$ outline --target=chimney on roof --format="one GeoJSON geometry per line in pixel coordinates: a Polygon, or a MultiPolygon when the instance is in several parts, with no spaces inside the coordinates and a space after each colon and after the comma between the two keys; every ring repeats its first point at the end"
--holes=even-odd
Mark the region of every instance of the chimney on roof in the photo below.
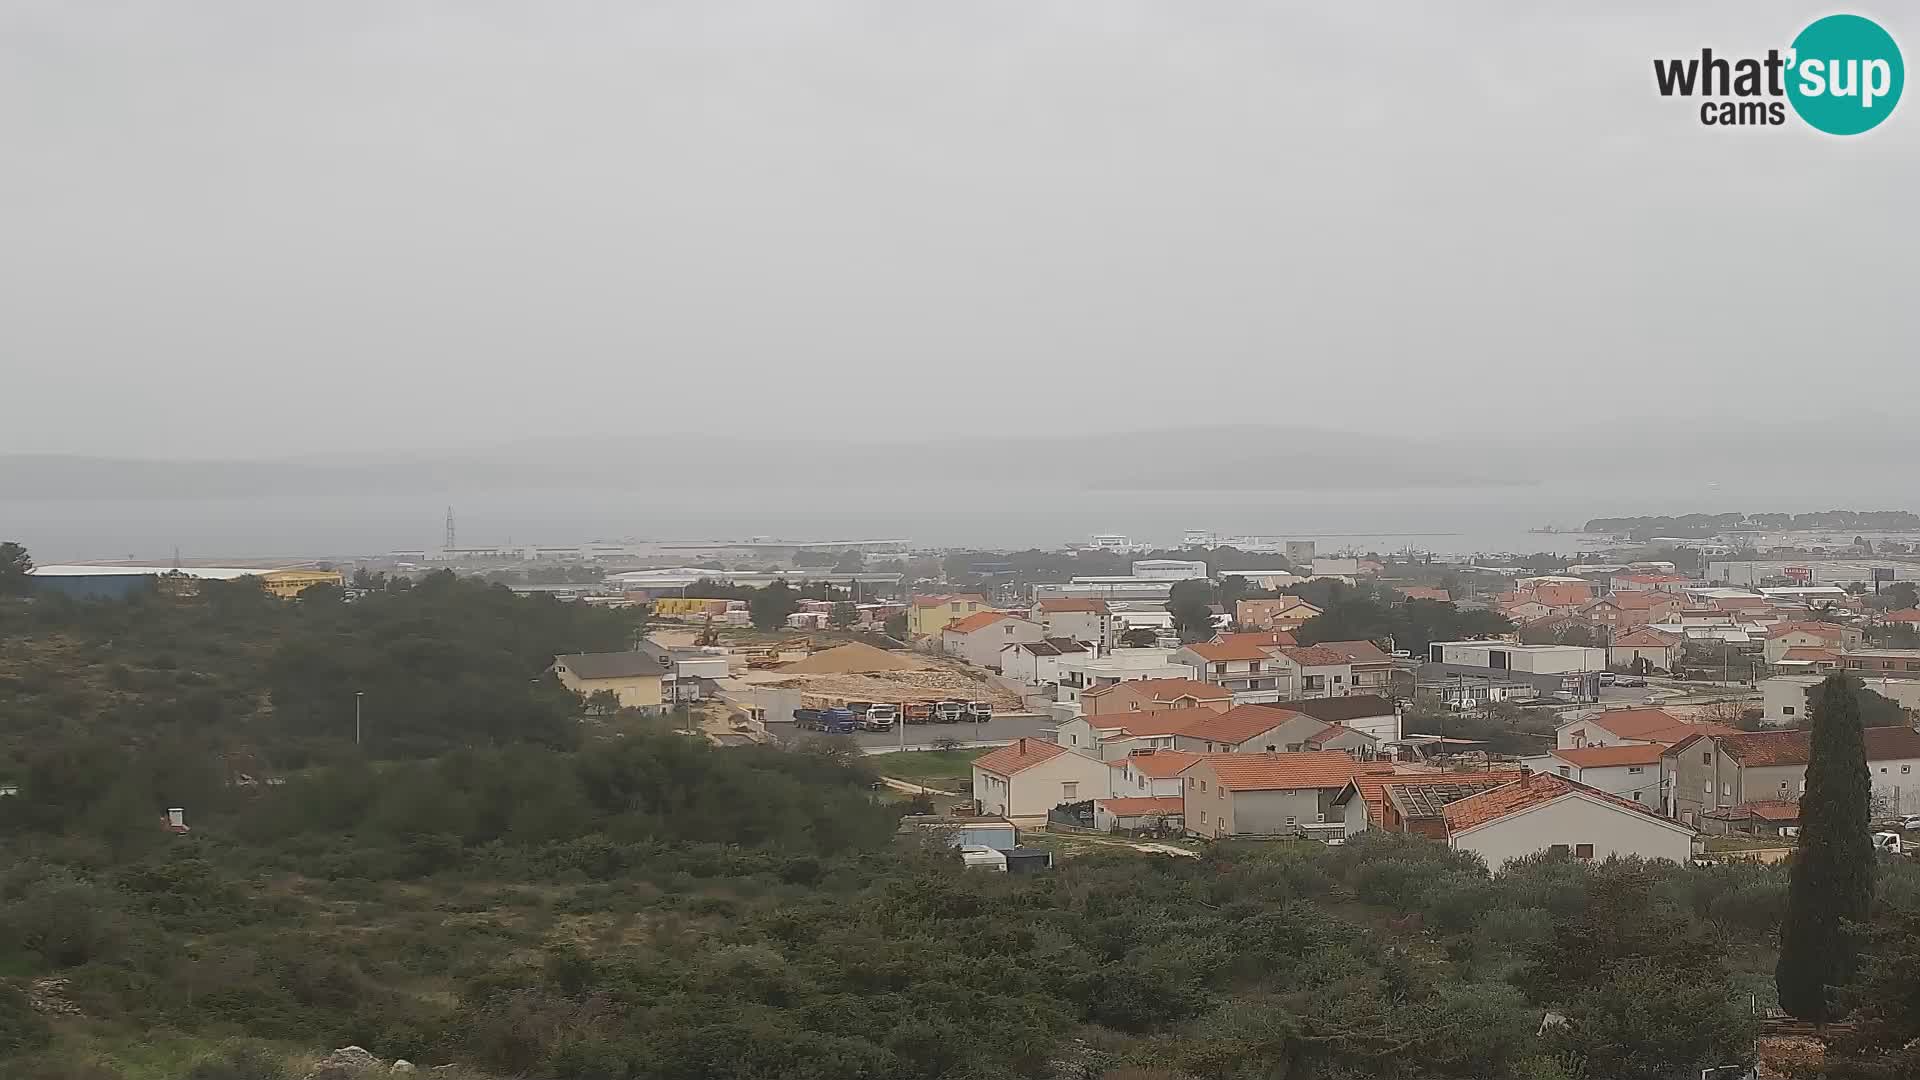
{"type": "Polygon", "coordinates": [[[1027,737],[1020,737],[1017,742],[1016,751],[1018,755],[1025,756],[1027,752],[1026,747],[1027,737]]]}

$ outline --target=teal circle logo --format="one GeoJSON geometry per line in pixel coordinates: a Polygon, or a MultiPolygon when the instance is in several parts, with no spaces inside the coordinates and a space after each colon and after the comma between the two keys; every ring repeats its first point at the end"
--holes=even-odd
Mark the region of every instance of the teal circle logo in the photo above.
{"type": "Polygon", "coordinates": [[[1898,46],[1890,34],[1872,20],[1857,15],[1839,14],[1822,18],[1805,27],[1795,39],[1786,95],[1795,111],[1809,125],[1831,135],[1856,135],[1874,128],[1889,116],[1899,101],[1904,83],[1904,67],[1898,46]]]}

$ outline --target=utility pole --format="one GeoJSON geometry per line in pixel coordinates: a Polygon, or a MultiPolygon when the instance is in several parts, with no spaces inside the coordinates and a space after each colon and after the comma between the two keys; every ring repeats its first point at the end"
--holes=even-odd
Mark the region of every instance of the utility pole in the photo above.
{"type": "Polygon", "coordinates": [[[361,745],[362,737],[362,701],[364,694],[361,690],[354,693],[355,701],[355,716],[354,741],[356,746],[361,745]]]}

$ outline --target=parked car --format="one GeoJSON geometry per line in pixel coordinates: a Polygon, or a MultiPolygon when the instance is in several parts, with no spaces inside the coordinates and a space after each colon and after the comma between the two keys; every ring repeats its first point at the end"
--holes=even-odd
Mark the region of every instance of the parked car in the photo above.
{"type": "Polygon", "coordinates": [[[1898,826],[1902,831],[1920,831],[1920,815],[1906,815],[1899,819],[1898,826]]]}
{"type": "Polygon", "coordinates": [[[1599,672],[1598,681],[1600,685],[1605,686],[1614,685],[1617,677],[1615,673],[1608,671],[1599,672]]]}
{"type": "Polygon", "coordinates": [[[1614,682],[1614,685],[1632,688],[1644,688],[1649,684],[1643,676],[1619,676],[1614,682]]]}

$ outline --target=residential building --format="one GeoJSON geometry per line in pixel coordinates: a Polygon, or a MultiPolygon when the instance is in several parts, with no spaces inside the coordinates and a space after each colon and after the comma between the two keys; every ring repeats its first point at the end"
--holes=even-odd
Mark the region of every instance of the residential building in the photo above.
{"type": "Polygon", "coordinates": [[[1309,716],[1259,705],[1239,705],[1225,713],[1202,716],[1174,733],[1174,749],[1201,754],[1278,752],[1310,752],[1320,749],[1307,743],[1310,737],[1320,734],[1328,725],[1309,716]]]}
{"type": "Polygon", "coordinates": [[[1279,687],[1283,691],[1277,698],[1263,698],[1258,700],[1278,700],[1285,697],[1311,698],[1345,696],[1353,687],[1353,668],[1344,651],[1324,645],[1283,647],[1276,650],[1280,659],[1290,666],[1290,678],[1279,687]]]}
{"type": "Polygon", "coordinates": [[[637,648],[651,656],[664,670],[662,693],[665,700],[671,702],[696,702],[708,700],[716,696],[718,681],[728,678],[730,672],[728,656],[724,649],[716,648],[665,646],[651,638],[644,638],[637,648]]]}
{"type": "Polygon", "coordinates": [[[1043,818],[1056,804],[1108,797],[1109,770],[1105,763],[1042,740],[1022,737],[973,761],[973,794],[983,813],[1016,818],[1043,818]]]}
{"type": "Polygon", "coordinates": [[[1083,642],[1102,653],[1110,652],[1115,648],[1117,635],[1112,614],[1105,600],[1093,598],[1063,598],[1040,599],[1032,606],[1031,619],[1042,626],[1048,639],[1063,638],[1083,642]]]}
{"type": "MultiPolygon", "coordinates": [[[[1222,713],[1233,707],[1232,692],[1218,686],[1187,678],[1154,678],[1111,683],[1083,690],[1078,698],[1085,716],[1100,716],[1182,708],[1205,707],[1222,713]]],[[[1182,670],[1191,670],[1183,664],[1182,670]]]]}
{"type": "Polygon", "coordinates": [[[1640,592],[1620,592],[1591,601],[1579,609],[1579,615],[1589,622],[1620,632],[1658,622],[1681,608],[1681,598],[1674,594],[1654,591],[1640,592]]]}
{"type": "Polygon", "coordinates": [[[1635,573],[1612,576],[1611,587],[1614,592],[1662,592],[1677,596],[1694,583],[1692,579],[1669,573],[1635,573]]]}
{"type": "Polygon", "coordinates": [[[1002,647],[997,668],[1008,678],[1017,680],[1027,685],[1042,686],[1059,682],[1059,662],[1062,657],[1084,655],[1090,651],[1087,645],[1070,638],[1050,637],[1040,641],[1011,643],[1002,647]]]}
{"type": "Polygon", "coordinates": [[[1843,666],[1850,673],[1863,678],[1872,677],[1920,679],[1920,649],[1865,648],[1849,647],[1843,657],[1843,666]]]}
{"type": "Polygon", "coordinates": [[[1056,742],[1076,752],[1104,761],[1116,761],[1134,753],[1174,749],[1179,732],[1201,719],[1221,715],[1215,710],[1201,705],[1148,711],[1079,716],[1062,721],[1055,730],[1056,742]]]}
{"type": "Polygon", "coordinates": [[[1775,624],[1766,631],[1763,653],[1769,665],[1778,663],[1789,648],[1810,647],[1847,651],[1860,647],[1865,636],[1859,628],[1824,622],[1784,622],[1775,624]]]}
{"type": "Polygon", "coordinates": [[[1125,797],[1094,800],[1095,829],[1104,832],[1157,832],[1164,830],[1176,833],[1183,831],[1184,799],[1179,795],[1156,797],[1125,797]]]}
{"type": "Polygon", "coordinates": [[[1617,635],[1606,649],[1609,668],[1635,670],[1648,670],[1664,672],[1672,670],[1682,655],[1682,639],[1643,627],[1617,635]]]}
{"type": "Polygon", "coordinates": [[[1083,694],[1126,682],[1174,679],[1185,682],[1192,681],[1193,669],[1190,665],[1172,662],[1172,648],[1119,648],[1104,656],[1091,653],[1061,657],[1059,665],[1058,701],[1085,704],[1083,694]]]}
{"type": "Polygon", "coordinates": [[[1567,645],[1531,645],[1495,640],[1432,642],[1429,647],[1429,661],[1436,663],[1538,674],[1560,674],[1598,672],[1607,669],[1606,649],[1567,645]]]}
{"type": "Polygon", "coordinates": [[[1200,755],[1172,750],[1137,750],[1107,761],[1110,771],[1110,789],[1116,797],[1180,796],[1185,785],[1181,773],[1198,759],[1200,755]]]}
{"type": "Polygon", "coordinates": [[[1442,841],[1447,837],[1442,809],[1449,803],[1523,778],[1527,774],[1518,770],[1448,773],[1425,771],[1410,773],[1393,772],[1391,765],[1361,766],[1357,766],[1352,787],[1334,799],[1350,835],[1370,828],[1389,832],[1411,833],[1442,841]]]}
{"type": "Polygon", "coordinates": [[[1563,853],[1585,862],[1625,856],[1685,863],[1691,857],[1694,829],[1661,816],[1651,808],[1551,773],[1532,773],[1523,779],[1451,802],[1442,809],[1449,847],[1478,855],[1494,871],[1512,861],[1544,851],[1563,853]]]}
{"type": "Polygon", "coordinates": [[[1201,642],[1184,646],[1173,654],[1173,661],[1191,665],[1201,680],[1231,692],[1236,704],[1277,700],[1289,696],[1292,688],[1291,674],[1286,663],[1278,660],[1264,648],[1249,642],[1201,642]]]}
{"type": "Polygon", "coordinates": [[[621,707],[657,712],[665,707],[663,680],[667,671],[653,656],[643,651],[606,653],[570,654],[556,656],[550,668],[567,689],[588,697],[603,690],[617,695],[621,707]]]}
{"type": "Polygon", "coordinates": [[[1879,621],[1884,625],[1902,625],[1912,627],[1920,627],[1920,608],[1907,608],[1888,612],[1881,616],[1879,621]]]}
{"type": "Polygon", "coordinates": [[[984,597],[977,594],[952,594],[948,595],[917,595],[910,598],[908,611],[909,633],[914,638],[937,637],[948,624],[956,620],[990,609],[984,597]]]}
{"type": "Polygon", "coordinates": [[[1345,693],[1369,693],[1384,694],[1388,692],[1394,665],[1393,658],[1372,642],[1365,640],[1320,642],[1315,648],[1329,650],[1342,656],[1348,668],[1345,693]]]}
{"type": "Polygon", "coordinates": [[[942,652],[982,668],[997,668],[1002,648],[1009,644],[1040,641],[1047,635],[1041,625],[1019,616],[993,611],[981,611],[950,623],[940,633],[942,652]]]}
{"type": "MultiPolygon", "coordinates": [[[[1789,726],[1804,725],[1811,709],[1813,693],[1826,676],[1818,674],[1778,674],[1761,681],[1763,722],[1771,726],[1789,726]]],[[[1901,677],[1878,676],[1859,671],[1849,672],[1859,679],[1865,688],[1909,710],[1920,710],[1920,679],[1901,677]]]]}
{"type": "Polygon", "coordinates": [[[1355,770],[1352,758],[1337,752],[1289,754],[1275,753],[1207,755],[1184,770],[1184,827],[1188,833],[1204,837],[1301,835],[1303,826],[1343,821],[1344,810],[1334,806],[1334,799],[1351,785],[1355,770]]]}
{"type": "Polygon", "coordinates": [[[1309,562],[1312,576],[1318,578],[1331,577],[1350,580],[1361,573],[1360,561],[1356,558],[1346,557],[1315,557],[1309,562]]]}
{"type": "Polygon", "coordinates": [[[1562,723],[1556,729],[1556,749],[1624,745],[1671,745],[1701,733],[1735,734],[1737,730],[1726,725],[1712,722],[1691,722],[1659,708],[1625,708],[1606,710],[1562,723]]]}
{"type": "Polygon", "coordinates": [[[1269,709],[1283,710],[1309,716],[1326,724],[1336,724],[1366,734],[1381,744],[1399,741],[1403,736],[1402,718],[1392,699],[1372,694],[1352,694],[1339,697],[1287,700],[1263,705],[1269,709]]]}
{"type": "Polygon", "coordinates": [[[1236,601],[1234,619],[1237,625],[1263,630],[1294,629],[1322,613],[1320,609],[1296,596],[1288,595],[1270,599],[1244,599],[1236,601]]]}
{"type": "Polygon", "coordinates": [[[1668,747],[1657,743],[1621,743],[1616,745],[1552,750],[1545,754],[1523,759],[1521,763],[1529,772],[1552,773],[1649,807],[1661,808],[1665,790],[1663,756],[1668,747]]]}
{"type": "Polygon", "coordinates": [[[1843,655],[1836,651],[1824,648],[1810,647],[1794,647],[1786,650],[1779,661],[1770,666],[1774,674],[1814,674],[1823,676],[1842,667],[1843,655]]]}
{"type": "MultiPolygon", "coordinates": [[[[1703,734],[1669,747],[1664,765],[1672,779],[1669,812],[1688,824],[1710,811],[1768,801],[1796,801],[1804,791],[1804,777],[1810,751],[1810,731],[1778,730],[1726,735],[1703,734]]],[[[1866,728],[1863,734],[1875,813],[1884,814],[1920,813],[1920,733],[1908,726],[1866,728]]]]}

